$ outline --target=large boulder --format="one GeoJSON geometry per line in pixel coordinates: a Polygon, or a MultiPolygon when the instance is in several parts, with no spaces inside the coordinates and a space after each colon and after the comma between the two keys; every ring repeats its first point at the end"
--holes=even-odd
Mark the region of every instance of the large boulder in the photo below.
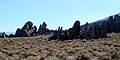
{"type": "Polygon", "coordinates": [[[73,25],[72,29],[75,30],[75,34],[76,33],[80,32],[80,21],[75,21],[74,25],[73,25]]]}
{"type": "Polygon", "coordinates": [[[75,21],[75,22],[72,28],[71,34],[72,38],[80,38],[80,22],[79,21],[75,21]]]}
{"type": "Polygon", "coordinates": [[[37,27],[35,25],[33,28],[33,23],[30,21],[29,21],[26,23],[25,24],[21,29],[19,27],[16,31],[15,36],[18,37],[26,37],[35,36],[36,35],[37,27]]]}

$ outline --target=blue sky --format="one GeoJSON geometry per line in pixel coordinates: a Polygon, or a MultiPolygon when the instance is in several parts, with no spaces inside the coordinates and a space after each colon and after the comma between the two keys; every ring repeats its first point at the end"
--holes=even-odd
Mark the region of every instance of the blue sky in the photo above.
{"type": "Polygon", "coordinates": [[[111,15],[112,15],[116,14],[120,12],[120,0],[0,0],[0,30],[1,32],[5,31],[10,32],[15,32],[17,28],[21,28],[25,23],[26,22],[30,20],[31,21],[32,21],[38,28],[41,23],[42,25],[42,22],[46,22],[48,26],[46,26],[50,29],[57,29],[59,25],[60,26],[63,26],[64,30],[65,29],[72,27],[72,26],[76,20],[78,20],[82,23],[80,24],[85,24],[87,22],[92,22],[97,20],[102,19],[111,15]]]}

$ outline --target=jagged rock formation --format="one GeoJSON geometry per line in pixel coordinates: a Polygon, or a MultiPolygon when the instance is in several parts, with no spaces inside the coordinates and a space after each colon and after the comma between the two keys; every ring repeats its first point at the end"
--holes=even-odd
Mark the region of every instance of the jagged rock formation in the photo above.
{"type": "Polygon", "coordinates": [[[72,29],[72,34],[71,32],[72,38],[80,38],[80,22],[78,21],[76,21],[73,26],[72,29]]]}
{"type": "Polygon", "coordinates": [[[113,19],[113,16],[110,16],[108,20],[103,22],[102,26],[106,32],[107,33],[117,32],[116,33],[120,32],[120,16],[119,15],[115,15],[113,19]]]}
{"type": "Polygon", "coordinates": [[[113,16],[110,16],[108,20],[105,22],[104,22],[102,26],[107,33],[111,33],[111,32],[115,31],[115,26],[116,22],[114,21],[113,16]]]}
{"type": "Polygon", "coordinates": [[[44,21],[42,25],[40,23],[40,26],[37,32],[37,27],[32,25],[34,24],[30,21],[27,22],[26,22],[24,26],[20,29],[20,28],[17,29],[15,35],[14,34],[10,34],[9,37],[27,37],[40,35],[44,35],[50,32],[50,31],[47,27],[46,29],[47,25],[44,21]]]}
{"type": "Polygon", "coordinates": [[[21,29],[19,27],[16,31],[15,36],[18,37],[28,37],[37,35],[36,32],[37,31],[37,27],[35,25],[33,28],[33,23],[30,21],[29,21],[26,23],[25,24],[21,29]]]}
{"type": "Polygon", "coordinates": [[[40,24],[38,31],[38,34],[41,35],[47,34],[49,30],[47,27],[46,29],[47,25],[44,21],[42,25],[40,24]]]}
{"type": "Polygon", "coordinates": [[[70,27],[69,29],[64,31],[65,30],[60,29],[60,27],[58,28],[58,32],[48,39],[58,39],[63,40],[76,39],[92,39],[103,38],[107,37],[105,30],[103,29],[104,28],[96,24],[93,24],[90,28],[89,30],[88,27],[88,22],[86,23],[85,28],[84,30],[80,30],[80,22],[78,21],[76,21],[71,29],[70,27]]]}
{"type": "Polygon", "coordinates": [[[48,34],[53,33],[53,36],[49,38],[52,39],[58,39],[62,40],[77,39],[92,39],[103,38],[107,37],[106,33],[110,33],[115,32],[117,33],[120,32],[120,17],[117,13],[116,15],[108,17],[109,18],[101,21],[98,21],[94,23],[90,23],[89,25],[88,21],[84,26],[80,26],[80,22],[79,21],[75,21],[75,22],[72,28],[70,28],[67,30],[62,30],[62,27],[59,27],[58,30],[49,30],[47,27],[47,25],[44,21],[42,25],[41,23],[37,32],[37,28],[35,25],[33,28],[33,23],[30,21],[27,22],[21,29],[19,28],[17,29],[15,35],[12,34],[9,36],[14,37],[12,36],[19,37],[26,37],[31,36],[44,35],[48,34]]]}
{"type": "MultiPolygon", "coordinates": [[[[90,28],[94,23],[102,27],[105,31],[107,33],[115,32],[116,33],[120,32],[120,15],[116,14],[116,15],[111,16],[104,19],[100,20],[97,21],[92,23],[88,23],[88,27],[87,27],[89,31],[90,28]]],[[[86,26],[85,25],[87,24],[81,26],[82,31],[83,30],[85,30],[86,26]]]]}
{"type": "Polygon", "coordinates": [[[103,38],[107,37],[105,30],[100,26],[96,24],[93,24],[89,30],[88,32],[90,40],[91,39],[103,38]]]}
{"type": "Polygon", "coordinates": [[[115,31],[116,33],[120,32],[120,16],[119,15],[115,15],[114,18],[116,27],[115,25],[115,31]]]}
{"type": "Polygon", "coordinates": [[[61,28],[59,27],[57,32],[51,37],[49,38],[52,39],[58,39],[62,40],[75,39],[80,38],[80,22],[78,21],[76,21],[73,26],[74,27],[67,29],[69,30],[62,30],[62,26],[61,28]]]}
{"type": "Polygon", "coordinates": [[[98,38],[102,38],[107,37],[106,33],[113,33],[111,32],[119,33],[120,31],[120,15],[116,14],[116,15],[111,16],[102,20],[103,21],[97,21],[93,23],[86,23],[86,24],[81,26],[81,30],[82,30],[80,33],[81,40],[82,39],[92,39],[96,38],[94,39],[98,38]],[[96,31],[96,32],[95,33],[95,31],[96,31]]]}

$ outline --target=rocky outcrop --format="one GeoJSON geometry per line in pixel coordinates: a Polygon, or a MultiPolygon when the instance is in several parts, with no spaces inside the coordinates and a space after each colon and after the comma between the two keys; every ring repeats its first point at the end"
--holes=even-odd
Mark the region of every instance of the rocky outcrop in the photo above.
{"type": "Polygon", "coordinates": [[[6,32],[1,32],[0,34],[0,38],[4,38],[9,36],[6,34],[4,33],[6,32]]]}
{"type": "Polygon", "coordinates": [[[53,36],[49,37],[49,39],[59,39],[63,40],[64,39],[63,34],[64,36],[63,32],[65,32],[61,29],[63,28],[59,26],[58,28],[59,29],[53,32],[53,36]]]}
{"type": "MultiPolygon", "coordinates": [[[[35,25],[33,28],[33,23],[30,21],[29,21],[20,29],[19,27],[16,31],[15,36],[17,37],[22,37],[33,36],[40,35],[44,35],[48,34],[53,33],[53,36],[49,38],[52,39],[58,39],[62,40],[77,39],[92,39],[103,38],[107,37],[106,33],[118,32],[116,33],[120,32],[120,16],[118,15],[114,15],[116,16],[111,16],[106,19],[101,21],[97,21],[96,23],[91,23],[89,24],[88,22],[84,25],[81,27],[80,25],[80,21],[75,21],[75,22],[72,28],[70,28],[67,30],[62,30],[62,27],[59,27],[58,30],[49,30],[47,27],[47,25],[44,21],[42,25],[41,23],[37,32],[37,28],[35,25]]],[[[10,36],[14,36],[15,35],[12,35],[10,36]]]]}
{"type": "Polygon", "coordinates": [[[109,26],[107,27],[109,27],[107,33],[110,33],[115,31],[115,28],[116,24],[115,26],[116,23],[113,18],[113,16],[110,16],[107,22],[109,26]]]}
{"type": "Polygon", "coordinates": [[[60,27],[59,27],[57,32],[52,36],[48,39],[58,39],[62,40],[75,39],[80,38],[80,22],[78,21],[76,21],[73,26],[74,27],[67,29],[69,30],[62,30],[62,26],[60,30],[60,27]]]}
{"type": "Polygon", "coordinates": [[[120,16],[119,15],[115,15],[113,19],[113,16],[110,16],[108,20],[103,22],[103,24],[101,25],[106,32],[107,33],[117,32],[116,33],[120,32],[120,16]]]}
{"type": "Polygon", "coordinates": [[[18,37],[28,37],[37,35],[36,32],[37,31],[37,27],[35,25],[33,28],[33,23],[30,21],[29,21],[26,23],[25,24],[21,29],[19,27],[16,31],[15,36],[18,37]]]}
{"type": "MultiPolygon", "coordinates": [[[[88,32],[89,36],[89,39],[92,39],[103,38],[107,37],[105,30],[100,26],[96,24],[93,24],[89,30],[88,32]]],[[[86,38],[87,38],[87,37],[86,36],[86,38]]]]}
{"type": "Polygon", "coordinates": [[[72,29],[72,34],[71,32],[72,38],[80,38],[80,22],[78,21],[76,21],[73,26],[72,29]]]}
{"type": "Polygon", "coordinates": [[[66,40],[73,39],[92,39],[103,38],[107,37],[105,30],[104,31],[103,27],[99,26],[101,25],[93,24],[90,28],[90,29],[87,28],[88,24],[87,22],[86,25],[84,26],[86,26],[84,30],[80,30],[80,22],[78,21],[76,21],[73,26],[74,27],[67,29],[69,30],[64,30],[60,29],[60,26],[58,29],[57,33],[50,37],[49,39],[53,40],[51,39],[55,40],[54,39],[66,40]]]}
{"type": "Polygon", "coordinates": [[[40,24],[38,31],[38,34],[41,35],[48,34],[46,33],[50,30],[47,28],[47,25],[44,21],[42,25],[40,24]]]}
{"type": "Polygon", "coordinates": [[[114,17],[115,23],[115,31],[113,31],[117,33],[120,32],[120,16],[119,15],[115,15],[114,17]]]}

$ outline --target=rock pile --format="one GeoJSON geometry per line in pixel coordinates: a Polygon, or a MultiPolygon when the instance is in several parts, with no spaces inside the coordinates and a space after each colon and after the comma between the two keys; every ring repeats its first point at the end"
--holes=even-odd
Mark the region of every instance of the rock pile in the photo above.
{"type": "Polygon", "coordinates": [[[21,29],[19,27],[16,31],[15,36],[18,37],[25,37],[36,36],[37,34],[36,35],[37,29],[37,27],[35,25],[33,28],[33,23],[30,21],[29,21],[26,23],[25,24],[21,29]]]}

